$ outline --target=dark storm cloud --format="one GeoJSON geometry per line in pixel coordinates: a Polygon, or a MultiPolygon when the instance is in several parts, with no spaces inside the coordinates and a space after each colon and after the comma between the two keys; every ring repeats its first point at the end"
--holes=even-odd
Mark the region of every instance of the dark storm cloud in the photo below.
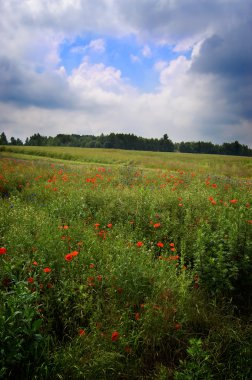
{"type": "Polygon", "coordinates": [[[214,35],[204,41],[201,47],[199,54],[194,61],[191,68],[192,73],[199,73],[204,75],[213,74],[217,79],[221,85],[223,93],[230,105],[231,110],[241,117],[252,119],[252,40],[250,36],[252,32],[252,23],[247,22],[235,29],[222,35],[214,35]]]}
{"type": "Polygon", "coordinates": [[[58,75],[51,73],[38,73],[17,64],[6,57],[0,57],[0,101],[5,102],[13,103],[19,106],[25,107],[28,106],[34,106],[51,109],[58,108],[69,108],[74,106],[74,96],[69,89],[67,82],[58,75]]]}
{"type": "Polygon", "coordinates": [[[114,3],[118,8],[118,12],[124,20],[125,23],[128,23],[135,27],[140,33],[144,33],[162,38],[166,37],[172,39],[176,42],[178,39],[206,32],[208,30],[212,30],[219,31],[228,28],[232,28],[247,18],[251,9],[251,0],[244,0],[241,2],[233,0],[228,1],[224,0],[204,0],[200,1],[190,0],[161,0],[157,1],[149,0],[140,1],[130,0],[119,0],[114,3]]]}

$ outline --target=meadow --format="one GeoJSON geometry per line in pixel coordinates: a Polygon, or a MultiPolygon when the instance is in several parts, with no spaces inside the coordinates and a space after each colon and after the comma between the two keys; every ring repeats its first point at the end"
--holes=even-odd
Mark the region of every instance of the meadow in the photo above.
{"type": "Polygon", "coordinates": [[[252,375],[252,338],[251,315],[252,273],[251,158],[226,156],[143,152],[115,150],[47,147],[6,147],[0,148],[0,359],[0,379],[143,379],[167,380],[250,379],[252,375]]]}

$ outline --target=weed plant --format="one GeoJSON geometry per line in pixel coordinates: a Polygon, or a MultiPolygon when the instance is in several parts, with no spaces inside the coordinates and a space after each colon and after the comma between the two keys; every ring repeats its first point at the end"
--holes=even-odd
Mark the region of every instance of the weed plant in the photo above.
{"type": "Polygon", "coordinates": [[[134,162],[108,166],[86,166],[2,158],[0,162],[0,346],[0,379],[7,379],[218,379],[251,379],[251,295],[252,271],[251,248],[251,182],[249,178],[226,177],[218,173],[210,175],[198,164],[191,168],[180,162],[177,169],[165,168],[148,170],[145,166],[136,167],[134,162]]]}

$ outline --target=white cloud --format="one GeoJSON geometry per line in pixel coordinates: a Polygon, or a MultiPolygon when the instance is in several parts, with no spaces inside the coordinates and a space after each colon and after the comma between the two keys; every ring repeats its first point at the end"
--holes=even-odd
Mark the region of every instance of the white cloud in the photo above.
{"type": "Polygon", "coordinates": [[[133,54],[130,54],[130,58],[132,63],[140,63],[141,61],[141,59],[137,56],[133,54]]]}
{"type": "Polygon", "coordinates": [[[105,50],[105,43],[103,39],[95,39],[97,40],[92,40],[89,45],[89,47],[90,49],[95,51],[96,52],[103,53],[105,50]]]}
{"type": "Polygon", "coordinates": [[[146,58],[150,58],[152,56],[152,52],[149,46],[147,45],[145,45],[142,50],[141,52],[143,56],[144,57],[146,58]]]}

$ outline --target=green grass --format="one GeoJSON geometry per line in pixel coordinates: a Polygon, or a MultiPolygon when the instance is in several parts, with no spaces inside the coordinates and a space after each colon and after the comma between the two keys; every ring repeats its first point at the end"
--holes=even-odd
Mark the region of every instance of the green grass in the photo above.
{"type": "Polygon", "coordinates": [[[8,150],[1,151],[0,172],[0,331],[1,356],[0,378],[7,379],[210,379],[251,379],[251,285],[252,281],[251,178],[246,174],[252,161],[246,158],[139,152],[115,151],[98,149],[21,147],[18,154],[8,150]],[[74,157],[74,161],[62,159],[58,156],[74,157]],[[43,156],[35,155],[41,150],[43,156]]]}
{"type": "Polygon", "coordinates": [[[11,153],[16,154],[31,155],[34,157],[45,157],[70,161],[74,161],[80,163],[92,163],[106,165],[134,164],[136,166],[147,168],[177,170],[179,169],[184,170],[196,171],[200,170],[206,174],[213,174],[246,178],[251,176],[252,168],[252,159],[247,157],[227,156],[200,154],[173,153],[153,152],[133,151],[109,149],[82,148],[60,147],[33,147],[27,146],[23,147],[17,146],[2,146],[0,149],[1,154],[7,156],[11,153]]]}

